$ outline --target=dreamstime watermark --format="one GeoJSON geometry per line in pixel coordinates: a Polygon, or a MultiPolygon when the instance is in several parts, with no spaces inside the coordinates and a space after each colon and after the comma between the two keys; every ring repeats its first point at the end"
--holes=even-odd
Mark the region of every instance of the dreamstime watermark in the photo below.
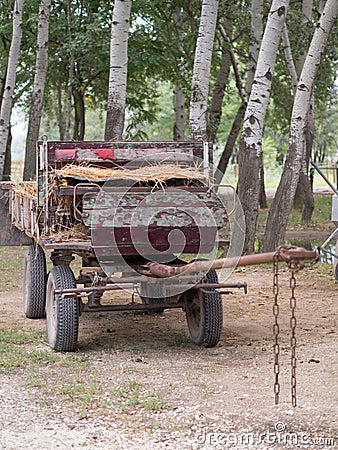
{"type": "Polygon", "coordinates": [[[299,446],[310,446],[331,447],[335,447],[337,443],[337,439],[335,437],[323,436],[306,432],[289,432],[283,422],[276,422],[272,431],[264,431],[260,433],[249,432],[243,433],[235,433],[209,432],[204,429],[197,432],[195,438],[197,443],[201,445],[218,446],[216,447],[223,446],[228,448],[241,446],[260,445],[266,444],[264,445],[299,446]]]}

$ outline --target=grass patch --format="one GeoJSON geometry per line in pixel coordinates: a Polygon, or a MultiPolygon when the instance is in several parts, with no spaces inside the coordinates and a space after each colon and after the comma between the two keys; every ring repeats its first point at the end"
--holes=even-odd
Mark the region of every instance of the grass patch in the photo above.
{"type": "MultiPolygon", "coordinates": [[[[311,222],[305,225],[301,220],[302,212],[299,210],[294,208],[292,209],[289,217],[287,229],[290,230],[298,230],[296,229],[304,230],[304,228],[317,229],[324,232],[329,231],[334,229],[334,226],[331,220],[331,213],[332,197],[329,195],[314,195],[315,207],[313,213],[311,222]]],[[[265,226],[270,208],[272,203],[272,199],[267,199],[268,209],[259,209],[258,226],[259,231],[264,231],[265,226]]]]}
{"type": "Polygon", "coordinates": [[[26,247],[0,247],[0,283],[2,290],[6,290],[15,289],[21,288],[22,284],[22,280],[24,260],[24,254],[26,250],[26,247]]]}
{"type": "Polygon", "coordinates": [[[145,409],[149,411],[160,411],[166,409],[168,405],[163,392],[141,392],[140,386],[137,381],[130,381],[117,388],[113,391],[111,395],[114,405],[122,411],[130,410],[137,407],[145,409]]]}
{"type": "Polygon", "coordinates": [[[4,329],[0,329],[0,372],[5,373],[11,373],[20,368],[25,368],[44,367],[51,364],[58,366],[74,367],[85,369],[89,367],[88,357],[80,356],[74,354],[68,354],[56,353],[49,350],[40,349],[35,347],[47,341],[46,332],[32,330],[30,331],[25,331],[4,329]]]}
{"type": "Polygon", "coordinates": [[[140,398],[139,383],[135,381],[130,381],[125,383],[121,386],[117,388],[113,391],[111,395],[113,400],[113,403],[117,406],[122,410],[133,408],[140,404],[140,398]]]}
{"type": "Polygon", "coordinates": [[[167,408],[167,403],[164,398],[164,396],[162,392],[157,392],[159,393],[155,393],[148,395],[144,401],[144,408],[150,411],[161,411],[167,408]]]}

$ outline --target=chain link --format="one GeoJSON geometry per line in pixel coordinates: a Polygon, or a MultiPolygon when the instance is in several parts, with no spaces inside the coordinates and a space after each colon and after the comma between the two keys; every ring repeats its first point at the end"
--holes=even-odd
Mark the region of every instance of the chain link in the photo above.
{"type": "Polygon", "coordinates": [[[295,315],[296,303],[295,292],[296,286],[296,282],[295,273],[297,269],[296,265],[291,263],[289,266],[291,271],[290,282],[290,287],[291,293],[290,302],[291,316],[290,321],[291,337],[290,341],[291,349],[291,390],[292,404],[294,407],[297,405],[296,392],[296,331],[296,326],[297,324],[295,315]]]}
{"type": "MultiPolygon", "coordinates": [[[[274,323],[273,327],[274,343],[274,371],[275,379],[274,384],[275,404],[279,404],[280,387],[279,376],[280,372],[279,355],[280,353],[279,338],[280,329],[278,321],[279,317],[279,272],[278,261],[279,255],[277,251],[273,259],[273,286],[274,302],[273,307],[274,323]]],[[[290,288],[291,292],[290,303],[291,315],[290,322],[291,336],[290,340],[291,354],[291,390],[292,404],[295,408],[297,404],[296,391],[296,327],[297,324],[295,315],[296,305],[296,299],[295,295],[296,283],[295,273],[299,270],[299,266],[295,263],[289,262],[289,266],[291,274],[290,277],[290,288]]]]}
{"type": "Polygon", "coordinates": [[[274,303],[273,307],[274,323],[273,327],[274,343],[274,370],[275,380],[274,384],[275,404],[277,405],[279,402],[280,387],[279,378],[280,369],[279,362],[279,355],[280,351],[279,342],[279,326],[278,322],[279,314],[279,306],[278,302],[279,290],[279,284],[278,279],[279,275],[278,260],[278,254],[276,253],[273,259],[273,285],[274,303]]]}

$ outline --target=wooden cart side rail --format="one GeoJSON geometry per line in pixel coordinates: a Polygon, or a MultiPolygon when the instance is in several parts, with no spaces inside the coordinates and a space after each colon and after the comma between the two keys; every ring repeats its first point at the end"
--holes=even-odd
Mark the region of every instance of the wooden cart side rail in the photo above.
{"type": "Polygon", "coordinates": [[[1,181],[0,186],[0,246],[12,246],[31,245],[34,241],[17,227],[13,225],[9,207],[10,203],[9,193],[10,183],[6,182],[2,183],[1,181]]]}
{"type": "Polygon", "coordinates": [[[55,141],[43,141],[37,143],[38,149],[38,153],[45,147],[47,151],[48,164],[52,166],[58,166],[70,163],[79,163],[84,162],[98,165],[113,164],[125,164],[140,158],[145,159],[149,157],[156,160],[157,153],[159,160],[163,160],[163,153],[174,154],[174,159],[185,162],[191,163],[193,157],[204,159],[204,142],[138,142],[126,141],[122,142],[104,141],[65,141],[61,142],[55,141]]]}

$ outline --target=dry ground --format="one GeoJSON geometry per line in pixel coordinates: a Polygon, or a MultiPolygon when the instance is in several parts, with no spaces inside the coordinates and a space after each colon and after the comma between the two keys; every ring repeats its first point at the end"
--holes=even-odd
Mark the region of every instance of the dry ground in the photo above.
{"type": "Polygon", "coordinates": [[[75,354],[56,354],[46,345],[45,320],[27,320],[23,314],[20,281],[7,283],[0,294],[0,326],[5,340],[12,340],[12,344],[0,352],[0,449],[141,449],[292,448],[332,448],[338,445],[338,420],[337,285],[327,265],[319,265],[314,269],[306,269],[297,275],[297,384],[298,406],[293,409],[290,398],[290,352],[288,271],[284,268],[281,274],[281,389],[280,404],[275,407],[273,394],[272,277],[271,267],[248,268],[235,271],[230,281],[247,281],[249,288],[247,296],[240,292],[224,297],[224,326],[220,344],[214,349],[197,348],[188,341],[184,312],[171,310],[160,316],[129,315],[106,313],[82,315],[80,322],[79,349],[75,354]]]}

